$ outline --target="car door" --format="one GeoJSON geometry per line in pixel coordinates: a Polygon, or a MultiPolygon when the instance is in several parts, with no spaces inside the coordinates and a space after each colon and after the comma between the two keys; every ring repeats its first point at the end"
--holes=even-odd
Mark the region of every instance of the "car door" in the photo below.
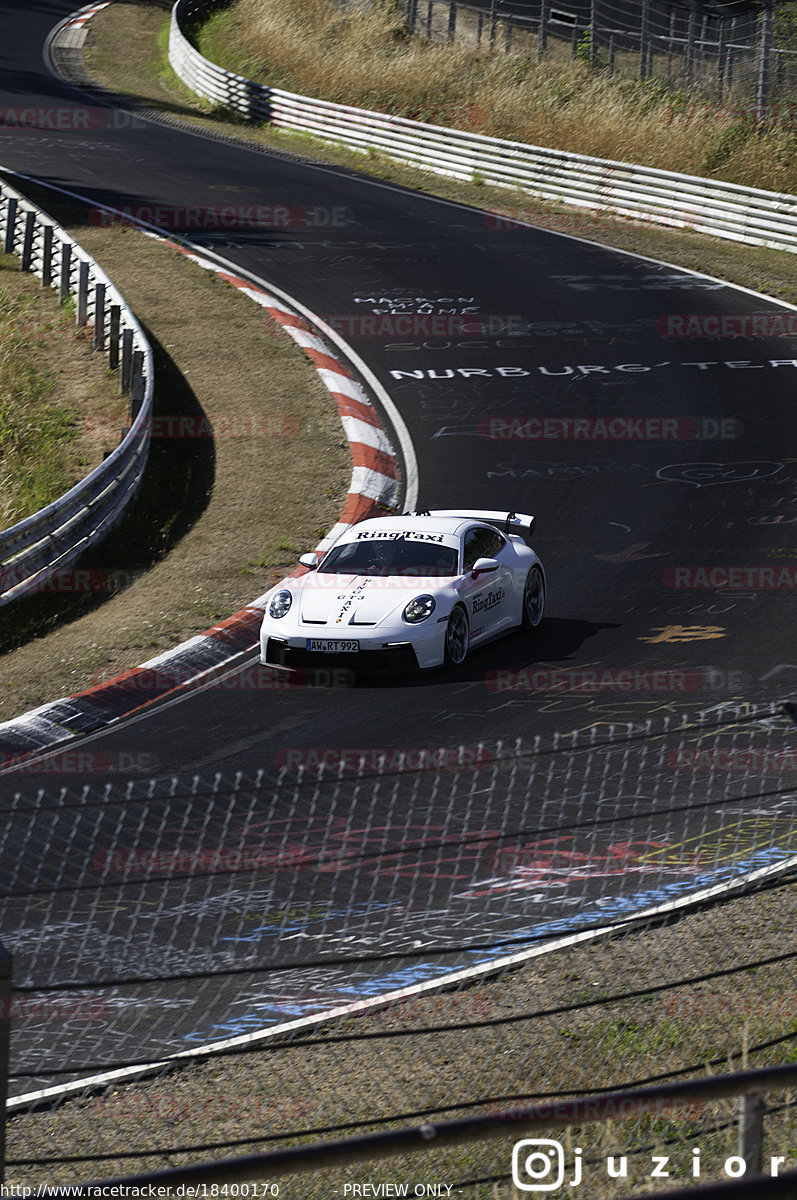
{"type": "Polygon", "coordinates": [[[467,608],[470,624],[470,637],[472,642],[486,638],[513,624],[514,595],[506,539],[494,527],[483,525],[473,525],[466,530],[463,539],[463,566],[464,580],[460,593],[467,608]],[[498,571],[480,575],[475,580],[472,575],[472,567],[479,558],[494,558],[500,563],[498,571]]]}

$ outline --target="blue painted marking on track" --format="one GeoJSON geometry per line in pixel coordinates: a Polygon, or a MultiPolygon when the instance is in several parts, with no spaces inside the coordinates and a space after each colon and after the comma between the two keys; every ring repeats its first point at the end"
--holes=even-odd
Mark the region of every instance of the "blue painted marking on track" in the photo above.
{"type": "MultiPolygon", "coordinates": [[[[760,868],[795,856],[793,848],[772,847],[758,851],[749,858],[728,866],[629,895],[595,902],[592,908],[571,916],[541,923],[511,933],[512,939],[551,937],[572,932],[597,923],[610,923],[613,918],[626,917],[633,912],[646,910],[683,895],[732,880],[760,868]]],[[[457,969],[449,964],[427,961],[358,982],[339,985],[332,982],[321,1006],[314,1010],[311,1003],[297,1004],[286,997],[286,1002],[254,1002],[255,1011],[212,1025],[208,1029],[183,1035],[183,1040],[193,1042],[238,1035],[266,1027],[269,1023],[266,1013],[276,1014],[278,1019],[288,1016],[299,1017],[357,1000],[376,996],[449,974],[457,969]]],[[[467,965],[485,964],[506,956],[509,951],[505,946],[487,954],[482,951],[466,951],[467,965]]],[[[353,910],[332,911],[313,923],[319,923],[335,915],[351,916],[353,910]]],[[[371,906],[358,905],[359,911],[370,912],[391,907],[388,903],[371,906]]],[[[267,926],[268,933],[283,932],[286,927],[278,930],[267,926]]],[[[294,927],[298,930],[308,928],[306,924],[294,927]]]]}

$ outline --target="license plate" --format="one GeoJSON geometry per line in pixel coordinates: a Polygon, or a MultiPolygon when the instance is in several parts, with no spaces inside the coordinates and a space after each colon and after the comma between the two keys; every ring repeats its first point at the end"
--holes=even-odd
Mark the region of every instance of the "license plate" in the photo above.
{"type": "Polygon", "coordinates": [[[326,653],[354,653],[359,651],[359,642],[355,640],[325,639],[307,639],[306,644],[307,651],[326,653]]]}

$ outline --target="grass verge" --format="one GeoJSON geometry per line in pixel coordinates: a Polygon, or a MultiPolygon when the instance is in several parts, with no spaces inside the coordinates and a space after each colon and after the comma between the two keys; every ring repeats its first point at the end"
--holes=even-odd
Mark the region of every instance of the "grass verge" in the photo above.
{"type": "Polygon", "coordinates": [[[0,610],[0,649],[7,686],[0,694],[0,720],[110,677],[149,658],[236,611],[270,586],[338,519],[350,476],[351,458],[335,407],[313,368],[279,326],[252,301],[175,250],[129,228],[91,225],[85,208],[45,190],[26,186],[27,194],[66,227],[108,273],[142,323],[155,351],[156,429],[144,485],[124,519],[103,544],[82,558],[80,576],[67,575],[61,591],[39,595],[0,610]]]}
{"type": "Polygon", "coordinates": [[[118,442],[117,432],[126,417],[126,402],[119,395],[117,379],[106,369],[107,358],[93,352],[90,331],[76,327],[71,305],[61,307],[54,291],[42,288],[39,279],[20,270],[16,256],[0,255],[0,528],[5,529],[53,501],[91,471],[118,442]]]}

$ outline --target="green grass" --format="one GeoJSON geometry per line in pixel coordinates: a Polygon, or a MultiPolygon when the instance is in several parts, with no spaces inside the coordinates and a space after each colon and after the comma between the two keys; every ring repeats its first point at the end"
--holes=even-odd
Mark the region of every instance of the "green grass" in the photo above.
{"type": "Polygon", "coordinates": [[[67,406],[52,400],[56,382],[54,374],[40,365],[39,349],[42,339],[58,332],[58,323],[42,315],[34,295],[12,295],[5,287],[0,287],[0,523],[6,528],[53,501],[75,482],[76,461],[72,451],[78,432],[76,414],[67,406]]]}

